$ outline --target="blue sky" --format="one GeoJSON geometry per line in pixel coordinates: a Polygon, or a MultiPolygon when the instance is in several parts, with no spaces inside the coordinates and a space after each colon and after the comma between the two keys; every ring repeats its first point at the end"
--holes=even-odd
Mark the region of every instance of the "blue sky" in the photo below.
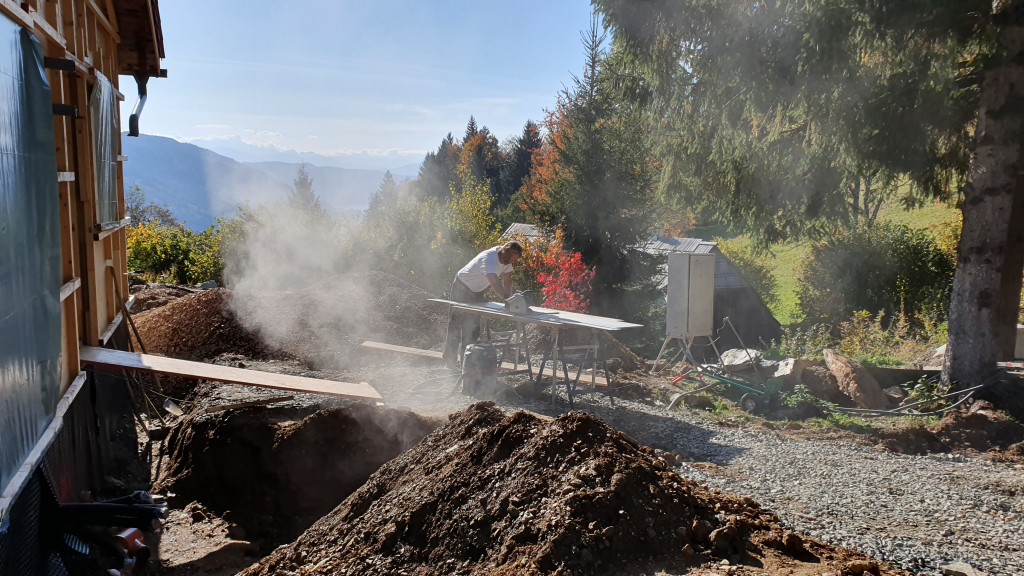
{"type": "MultiPolygon", "coordinates": [[[[471,113],[501,139],[519,131],[527,119],[541,120],[544,108],[552,108],[557,92],[582,68],[583,56],[578,32],[589,25],[590,3],[580,0],[505,2],[426,2],[409,0],[274,2],[259,0],[176,0],[160,4],[169,78],[149,81],[149,98],[141,122],[142,133],[168,136],[206,146],[241,141],[327,155],[367,152],[403,163],[436,147],[447,131],[460,135],[471,113]]],[[[136,99],[133,79],[121,77],[124,124],[136,99]]]]}

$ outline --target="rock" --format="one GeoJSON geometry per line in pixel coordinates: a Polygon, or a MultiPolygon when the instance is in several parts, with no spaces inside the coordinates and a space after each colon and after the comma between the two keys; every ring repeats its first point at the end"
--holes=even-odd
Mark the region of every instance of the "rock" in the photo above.
{"type": "Polygon", "coordinates": [[[682,551],[683,555],[688,557],[696,555],[695,554],[695,552],[691,544],[688,543],[683,547],[682,551]]]}
{"type": "Polygon", "coordinates": [[[199,284],[198,288],[205,290],[214,289],[218,287],[218,283],[214,280],[210,280],[199,284]]]}
{"type": "Polygon", "coordinates": [[[900,386],[893,386],[883,390],[884,393],[889,400],[891,405],[898,405],[907,398],[907,393],[900,386]]]}
{"type": "Polygon", "coordinates": [[[710,526],[705,522],[699,519],[694,519],[691,528],[691,532],[695,541],[700,542],[705,541],[710,531],[710,526]]]}
{"type": "Polygon", "coordinates": [[[882,391],[877,381],[858,363],[829,349],[824,349],[825,363],[831,372],[835,375],[840,389],[856,403],[858,407],[869,409],[887,409],[890,401],[882,391]]]}
{"type": "Polygon", "coordinates": [[[844,567],[843,574],[849,574],[855,576],[859,576],[863,574],[877,572],[878,566],[876,562],[865,559],[859,559],[847,562],[844,567]]]}
{"type": "Polygon", "coordinates": [[[671,411],[675,409],[679,404],[683,402],[685,396],[681,393],[675,393],[670,398],[670,402],[666,410],[671,411]]]}
{"type": "Polygon", "coordinates": [[[754,349],[730,349],[721,354],[723,366],[726,370],[739,371],[752,368],[754,362],[760,362],[762,358],[761,353],[754,349]]]}
{"type": "Polygon", "coordinates": [[[684,361],[677,362],[671,369],[669,373],[673,376],[680,376],[693,369],[693,368],[689,363],[684,361]]]}
{"type": "Polygon", "coordinates": [[[795,555],[804,552],[804,544],[802,538],[795,533],[787,531],[784,535],[782,540],[783,548],[789,555],[795,555]]]}
{"type": "Polygon", "coordinates": [[[621,358],[609,358],[606,363],[607,371],[612,374],[616,374],[622,370],[623,366],[623,362],[621,358]]]}
{"type": "Polygon", "coordinates": [[[929,370],[935,369],[940,371],[944,362],[946,348],[946,344],[944,344],[935,349],[930,358],[928,358],[922,362],[924,370],[929,370]]]}
{"type": "Polygon", "coordinates": [[[814,366],[824,366],[824,362],[818,359],[806,358],[789,358],[780,362],[777,366],[773,376],[783,379],[784,390],[790,390],[797,384],[803,383],[802,378],[803,371],[807,368],[814,366]]]}
{"type": "Polygon", "coordinates": [[[789,422],[783,429],[791,431],[800,430],[804,428],[800,423],[796,422],[789,422]]]}
{"type": "Polygon", "coordinates": [[[710,533],[709,539],[713,547],[720,552],[726,552],[737,536],[736,526],[728,525],[717,529],[710,533]]]}
{"type": "Polygon", "coordinates": [[[984,573],[975,569],[969,564],[962,562],[957,562],[945,565],[940,567],[941,573],[946,576],[983,576],[984,573]]]}
{"type": "Polygon", "coordinates": [[[594,559],[593,553],[589,549],[585,548],[581,550],[580,558],[584,562],[592,562],[594,559]]]}
{"type": "Polygon", "coordinates": [[[710,398],[701,394],[689,395],[684,396],[683,401],[687,407],[696,410],[703,410],[714,409],[714,403],[710,398]]]}
{"type": "Polygon", "coordinates": [[[995,408],[990,402],[983,400],[977,400],[972,403],[968,412],[970,414],[974,414],[980,412],[994,412],[995,408]]]}
{"type": "Polygon", "coordinates": [[[765,421],[760,425],[764,428],[768,430],[777,430],[778,428],[776,425],[771,422],[765,421]]]}
{"type": "Polygon", "coordinates": [[[821,366],[810,366],[804,369],[801,375],[802,382],[807,388],[812,395],[822,400],[844,406],[852,406],[853,404],[849,397],[845,395],[839,387],[837,379],[828,368],[823,365],[821,366]]]}

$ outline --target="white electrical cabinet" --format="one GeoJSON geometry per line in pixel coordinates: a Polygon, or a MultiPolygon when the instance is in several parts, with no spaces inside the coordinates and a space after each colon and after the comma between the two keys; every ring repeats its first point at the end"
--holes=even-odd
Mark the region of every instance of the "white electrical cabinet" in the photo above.
{"type": "Polygon", "coordinates": [[[715,254],[671,253],[668,258],[667,295],[667,338],[677,338],[684,339],[699,336],[711,336],[714,328],[713,311],[715,260],[715,254]]]}

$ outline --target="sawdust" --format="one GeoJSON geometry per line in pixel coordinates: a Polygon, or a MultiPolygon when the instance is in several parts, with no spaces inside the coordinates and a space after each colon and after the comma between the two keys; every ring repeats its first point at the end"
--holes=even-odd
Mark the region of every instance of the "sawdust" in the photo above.
{"type": "Polygon", "coordinates": [[[677,475],[649,450],[590,415],[576,411],[550,421],[522,412],[507,415],[489,403],[480,403],[450,417],[450,421],[412,449],[382,467],[362,487],[290,545],[281,547],[242,574],[248,576],[300,573],[308,576],[342,574],[516,574],[649,573],[653,569],[683,574],[690,567],[724,558],[759,569],[752,573],[776,573],[780,567],[816,566],[818,570],[852,573],[903,574],[891,567],[874,563],[862,555],[807,540],[778,527],[777,518],[751,500],[708,489],[677,475]],[[860,562],[858,570],[848,571],[849,562],[860,562]]]}

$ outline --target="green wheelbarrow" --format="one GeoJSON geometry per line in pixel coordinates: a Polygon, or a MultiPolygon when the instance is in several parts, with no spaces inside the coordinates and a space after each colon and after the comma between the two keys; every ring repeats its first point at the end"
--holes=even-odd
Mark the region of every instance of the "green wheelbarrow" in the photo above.
{"type": "Polygon", "coordinates": [[[723,384],[742,392],[739,404],[742,410],[751,413],[760,413],[777,399],[783,384],[783,379],[775,377],[770,378],[764,383],[730,371],[715,365],[701,365],[696,368],[687,372],[672,383],[676,383],[680,380],[687,379],[700,384],[707,384],[707,380],[711,380],[711,384],[692,393],[703,390],[719,384],[723,384]]]}

